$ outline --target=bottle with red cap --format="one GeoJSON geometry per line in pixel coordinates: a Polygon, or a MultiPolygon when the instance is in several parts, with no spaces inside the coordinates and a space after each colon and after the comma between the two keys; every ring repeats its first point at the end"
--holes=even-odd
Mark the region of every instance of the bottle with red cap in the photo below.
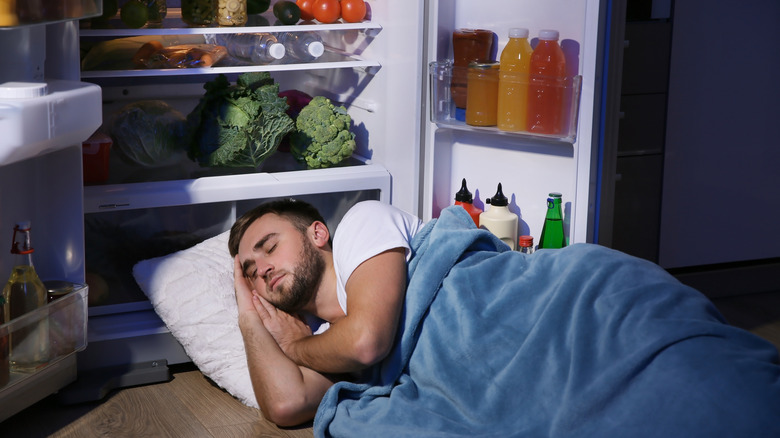
{"type": "MultiPolygon", "coordinates": [[[[5,320],[10,321],[47,304],[47,290],[34,269],[32,262],[32,255],[34,250],[31,244],[30,233],[30,221],[21,221],[15,225],[11,251],[14,258],[14,264],[11,275],[2,292],[5,303],[5,320]]],[[[46,364],[49,359],[49,327],[47,318],[43,318],[21,327],[10,334],[10,370],[16,372],[31,372],[46,364]]]]}
{"type": "Polygon", "coordinates": [[[534,252],[534,241],[533,236],[527,235],[521,235],[518,239],[518,251],[526,254],[530,254],[534,252]]]}

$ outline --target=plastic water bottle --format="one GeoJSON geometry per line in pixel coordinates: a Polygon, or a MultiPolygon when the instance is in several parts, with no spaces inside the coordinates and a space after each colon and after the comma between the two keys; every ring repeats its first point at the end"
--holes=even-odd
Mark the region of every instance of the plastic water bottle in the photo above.
{"type": "Polygon", "coordinates": [[[279,42],[283,44],[286,50],[286,54],[295,61],[308,62],[318,59],[324,52],[324,45],[320,36],[315,32],[286,32],[278,35],[279,42]]]}
{"type": "Polygon", "coordinates": [[[284,45],[279,42],[275,36],[269,33],[239,33],[235,34],[216,34],[205,40],[210,43],[212,39],[214,44],[225,46],[229,55],[237,59],[250,62],[254,64],[268,64],[284,58],[286,51],[284,45]]]}

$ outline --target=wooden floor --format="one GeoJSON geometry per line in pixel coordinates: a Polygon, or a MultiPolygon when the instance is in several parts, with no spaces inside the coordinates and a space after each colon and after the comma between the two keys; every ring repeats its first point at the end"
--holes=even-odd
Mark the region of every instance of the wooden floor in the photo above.
{"type": "MultiPolygon", "coordinates": [[[[188,438],[267,437],[312,437],[311,425],[290,429],[282,429],[263,420],[257,410],[244,405],[216,386],[196,369],[187,366],[173,369],[173,378],[170,382],[117,390],[100,402],[69,406],[61,406],[54,395],[19,413],[0,424],[0,437],[71,437],[75,438],[108,437],[184,437],[188,438]]],[[[715,303],[730,323],[770,340],[780,351],[780,292],[714,299],[715,303]]]]}
{"type": "Polygon", "coordinates": [[[310,424],[298,428],[282,429],[264,420],[257,409],[247,407],[211,382],[192,366],[172,367],[173,377],[169,382],[122,389],[113,392],[100,402],[64,406],[58,402],[56,395],[51,396],[8,419],[0,425],[0,437],[36,438],[41,437],[80,438],[107,437],[115,438],[132,437],[232,438],[255,437],[283,437],[296,438],[313,436],[310,424]]]}

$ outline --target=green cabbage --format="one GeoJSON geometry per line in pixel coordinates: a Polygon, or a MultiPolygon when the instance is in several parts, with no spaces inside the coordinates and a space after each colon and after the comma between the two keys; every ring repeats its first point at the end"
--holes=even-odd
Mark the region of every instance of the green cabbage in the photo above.
{"type": "Polygon", "coordinates": [[[185,119],[184,115],[163,101],[157,100],[136,101],[123,107],[114,116],[109,127],[109,132],[114,143],[113,147],[120,155],[124,159],[132,164],[147,166],[161,165],[177,151],[182,149],[182,142],[185,119]]]}
{"type": "Polygon", "coordinates": [[[236,85],[231,85],[225,76],[221,75],[204,85],[206,91],[196,107],[187,117],[188,132],[192,135],[189,150],[189,157],[203,165],[237,167],[256,167],[276,151],[283,137],[294,129],[294,122],[286,113],[288,106],[284,98],[278,97],[279,87],[267,72],[252,72],[239,75],[236,85]]]}

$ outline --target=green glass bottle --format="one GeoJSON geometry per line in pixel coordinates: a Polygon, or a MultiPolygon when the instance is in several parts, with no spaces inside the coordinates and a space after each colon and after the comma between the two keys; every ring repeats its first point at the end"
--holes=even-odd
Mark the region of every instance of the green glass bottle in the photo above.
{"type": "Polygon", "coordinates": [[[539,249],[546,248],[561,248],[567,245],[564,233],[562,207],[562,194],[553,192],[548,195],[547,202],[547,211],[538,247],[539,249]]]}

